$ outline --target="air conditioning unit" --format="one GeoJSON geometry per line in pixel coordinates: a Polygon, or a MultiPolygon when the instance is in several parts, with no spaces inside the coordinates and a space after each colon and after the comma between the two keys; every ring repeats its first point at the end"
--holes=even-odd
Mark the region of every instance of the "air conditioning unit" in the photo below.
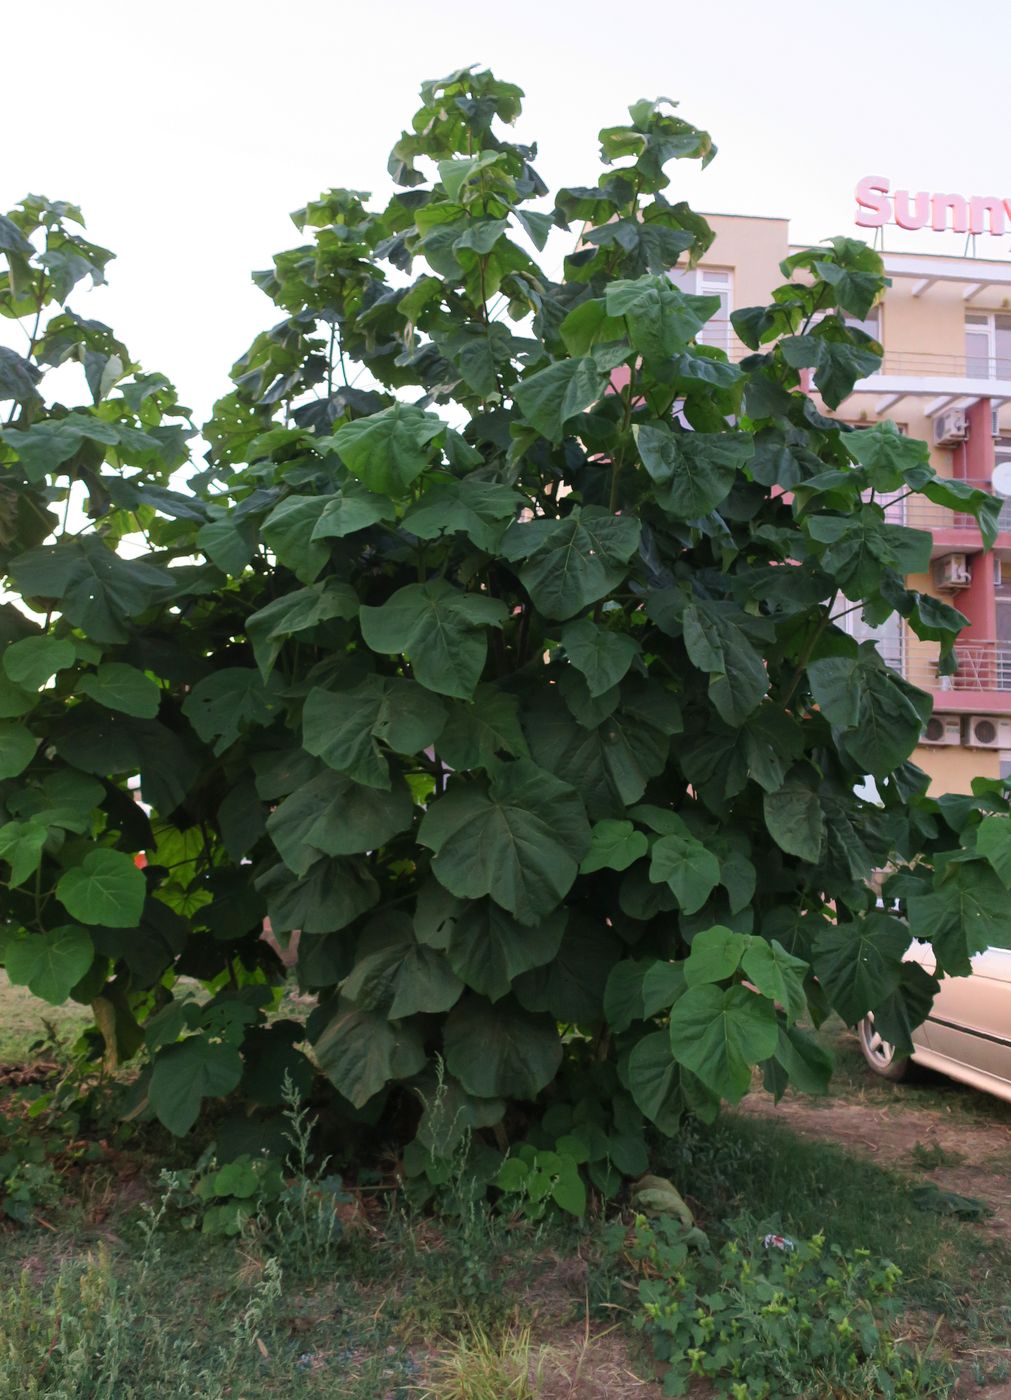
{"type": "Polygon", "coordinates": [[[932,716],[927,722],[921,736],[921,743],[925,745],[960,745],[962,741],[961,720],[956,714],[947,716],[932,716]]]}
{"type": "Polygon", "coordinates": [[[1011,719],[979,715],[972,715],[966,719],[966,742],[970,747],[994,749],[1011,749],[1011,719]]]}
{"type": "Polygon", "coordinates": [[[936,588],[943,591],[954,591],[968,587],[971,582],[971,571],[964,553],[952,553],[938,557],[933,561],[932,568],[933,583],[936,588]]]}
{"type": "Polygon", "coordinates": [[[968,436],[968,424],[965,412],[957,408],[936,415],[933,420],[932,429],[933,445],[943,447],[953,446],[966,440],[968,436]]]}

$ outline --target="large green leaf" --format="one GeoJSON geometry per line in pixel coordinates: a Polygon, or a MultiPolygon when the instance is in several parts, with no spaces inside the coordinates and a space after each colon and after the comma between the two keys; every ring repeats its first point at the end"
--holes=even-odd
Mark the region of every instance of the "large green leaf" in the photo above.
{"type": "Polygon", "coordinates": [[[907,902],[910,927],[907,935],[933,941],[940,963],[952,974],[968,974],[969,958],[991,946],[1011,948],[1011,922],[1009,918],[1007,891],[1002,881],[989,866],[981,861],[949,864],[932,893],[910,896],[907,902]]]}
{"type": "Polygon", "coordinates": [[[425,1053],[418,1032],[404,1023],[393,1024],[381,1013],[364,1010],[342,1001],[313,1044],[313,1050],[320,1068],[337,1090],[357,1108],[361,1108],[392,1079],[408,1078],[420,1071],[425,1063],[425,1053]]]}
{"type": "Polygon", "coordinates": [[[552,442],[560,442],[568,423],[597,400],[608,381],[591,357],[560,361],[518,382],[513,390],[516,400],[526,420],[552,442]]]}
{"type": "Polygon", "coordinates": [[[448,793],[431,804],[419,828],[418,840],[436,853],[431,866],[438,880],[455,895],[472,898],[488,895],[524,923],[534,924],[555,909],[571,888],[591,839],[583,805],[571,787],[524,759],[495,767],[491,781],[451,782],[448,793]]]}
{"type": "Polygon", "coordinates": [[[557,954],[567,922],[567,911],[562,908],[534,926],[523,925],[489,899],[468,903],[454,919],[447,949],[450,965],[466,985],[494,1002],[506,995],[521,974],[552,960],[557,954]]]}
{"type": "Polygon", "coordinates": [[[587,874],[603,869],[623,871],[647,853],[648,847],[647,836],[635,829],[632,822],[627,820],[604,819],[595,823],[591,833],[591,846],[580,865],[580,873],[587,874]]]}
{"type": "Polygon", "coordinates": [[[606,695],[600,703],[605,717],[585,712],[565,683],[568,678],[564,673],[559,688],[591,728],[575,721],[550,692],[529,708],[525,717],[534,760],[577,789],[591,818],[620,818],[629,804],[642,797],[650,780],[663,772],[670,746],[667,731],[656,728],[650,721],[664,718],[651,707],[644,713],[637,707],[606,713],[608,701],[606,695]]]}
{"type": "Polygon", "coordinates": [[[438,417],[411,405],[398,403],[382,411],[346,424],[331,437],[322,439],[320,445],[334,448],[350,471],[371,491],[389,496],[401,496],[424,470],[434,453],[437,440],[446,432],[446,426],[438,417]]]}
{"type": "Polygon", "coordinates": [[[501,756],[529,757],[528,746],[519,722],[519,705],[515,696],[488,683],[477,688],[472,701],[456,703],[451,706],[446,724],[438,738],[439,755],[450,768],[457,770],[488,768],[501,756]]]}
{"type": "Polygon", "coordinates": [[[765,792],[763,796],[763,809],[766,826],[778,846],[786,853],[812,863],[819,861],[824,841],[824,820],[821,802],[813,785],[811,771],[801,764],[790,771],[779,790],[765,792]]]}
{"type": "Polygon", "coordinates": [[[585,676],[590,696],[600,696],[623,679],[640,650],[636,641],[625,633],[602,628],[589,619],[584,618],[567,624],[562,633],[562,642],[572,665],[585,676]]]}
{"type": "Polygon", "coordinates": [[[449,485],[440,485],[428,490],[404,517],[403,528],[422,539],[433,539],[444,533],[462,532],[479,548],[490,553],[497,550],[505,531],[526,499],[509,486],[472,477],[466,477],[449,485]]]}
{"type": "Polygon", "coordinates": [[[677,898],[681,910],[686,914],[694,913],[706,903],[712,891],[720,881],[720,863],[716,856],[699,841],[688,835],[671,834],[660,838],[652,847],[649,877],[653,883],[666,883],[677,898]]]}
{"type": "Polygon", "coordinates": [[[312,533],[313,541],[334,538],[342,538],[355,533],[381,520],[393,519],[396,514],[396,505],[388,497],[358,488],[353,483],[343,488],[336,496],[328,497],[312,533]]]}
{"type": "Polygon", "coordinates": [[[38,695],[14,684],[0,668],[0,720],[22,717],[33,709],[38,702],[38,695]]]}
{"type": "Polygon", "coordinates": [[[650,423],[635,426],[636,443],[643,465],[655,484],[657,501],[665,511],[676,519],[694,521],[706,516],[725,500],[743,468],[753,456],[754,446],[751,435],[728,431],[720,433],[687,432],[675,433],[666,423],[650,423]]]}
{"type": "Polygon", "coordinates": [[[142,559],[121,560],[98,536],[86,536],[27,551],[12,561],[9,567],[21,594],[41,605],[40,610],[57,609],[92,640],[102,643],[124,643],[130,636],[125,622],[143,613],[155,600],[172,592],[175,586],[168,572],[142,559]]]}
{"type": "Polygon", "coordinates": [[[977,834],[976,848],[979,853],[987,859],[1006,887],[1011,891],[1011,820],[1003,816],[987,816],[980,824],[977,834]]]}
{"type": "Polygon", "coordinates": [[[142,718],[155,718],[160,706],[161,692],[157,684],[140,670],[123,662],[102,662],[94,673],[87,673],[78,680],[76,687],[78,693],[86,695],[107,708],[142,718]]]}
{"type": "Polygon", "coordinates": [[[747,980],[765,996],[782,1006],[790,1020],[796,1020],[804,1014],[807,1006],[804,978],[809,964],[789,953],[775,938],[768,940],[752,935],[742,958],[742,970],[747,980]]]}
{"type": "Polygon", "coordinates": [[[240,575],[252,558],[256,548],[256,533],[251,522],[226,518],[205,523],[197,532],[196,542],[205,555],[223,572],[234,577],[240,575]]]}
{"type": "Polygon", "coordinates": [[[591,919],[579,911],[572,911],[559,949],[553,958],[518,978],[515,987],[516,998],[530,1011],[548,1011],[559,1023],[592,1026],[603,1018],[603,998],[609,974],[620,954],[620,948],[615,937],[602,921],[591,919]]]}
{"type": "Polygon", "coordinates": [[[616,589],[628,572],[628,562],[637,549],[640,532],[639,521],[629,516],[614,516],[600,507],[576,508],[562,520],[538,519],[512,524],[502,540],[502,554],[510,561],[523,561],[518,573],[538,609],[553,619],[566,620],[616,589]]]}
{"type": "Polygon", "coordinates": [[[861,919],[826,926],[818,935],[813,949],[813,967],[834,1008],[848,1025],[854,1025],[899,985],[903,956],[910,942],[910,930],[904,922],[882,912],[871,912],[861,919]]]}
{"type": "Polygon", "coordinates": [[[676,1059],[695,1074],[712,1092],[733,1103],[739,1102],[750,1086],[752,1066],[770,1057],[777,1048],[778,1026],[773,1002],[741,986],[724,989],[710,983],[688,988],[671,1009],[669,1032],[671,1048],[676,1059]]]}
{"type": "Polygon", "coordinates": [[[614,964],[609,974],[604,993],[603,1003],[604,1015],[611,1030],[617,1035],[628,1029],[634,1021],[644,1019],[643,980],[646,971],[651,964],[649,959],[625,959],[614,964]]]}
{"type": "Polygon", "coordinates": [[[34,757],[40,741],[34,734],[22,725],[10,723],[0,723],[0,779],[13,778],[22,773],[34,757]]]}
{"type": "Polygon", "coordinates": [[[749,937],[724,926],[718,925],[696,934],[692,941],[690,953],[683,967],[685,983],[689,986],[722,981],[733,976],[749,948],[749,937]]]}
{"type": "Polygon", "coordinates": [[[475,995],[468,995],[461,1000],[449,1015],[445,1024],[444,1043],[446,1065],[467,1092],[481,1098],[533,1099],[553,1078],[561,1061],[562,1047],[552,1017],[527,1012],[510,999],[493,1004],[475,995]]]}
{"type": "MultiPolygon", "coordinates": [[[[31,481],[42,481],[47,474],[57,473],[62,464],[76,455],[85,440],[104,446],[116,446],[121,437],[118,426],[84,412],[74,411],[64,417],[37,422],[24,430],[5,431],[0,437],[16,451],[26,474],[31,481]]],[[[157,440],[148,439],[151,447],[158,448],[157,440]]],[[[141,439],[147,435],[137,434],[141,439]]]]}
{"type": "Polygon", "coordinates": [[[56,673],[73,665],[76,658],[76,649],[71,641],[46,635],[28,637],[8,644],[3,651],[3,669],[11,682],[28,690],[36,690],[45,685],[56,673]]]}
{"type": "Polygon", "coordinates": [[[321,856],[341,856],[376,850],[409,827],[413,818],[413,806],[407,786],[400,780],[387,791],[379,791],[362,785],[343,775],[326,771],[294,791],[279,804],[267,821],[267,831],[284,862],[295,874],[304,875],[321,856]]]}
{"type": "Polygon", "coordinates": [[[867,644],[854,656],[833,656],[810,662],[807,669],[814,699],[829,721],[843,731],[846,748],[868,773],[883,777],[906,759],[915,747],[932,708],[930,697],[884,665],[872,644],[867,644]]]}
{"type": "Polygon", "coordinates": [[[14,985],[26,985],[33,994],[54,1005],[67,1001],[72,989],[90,969],[94,954],[92,941],[87,931],[75,925],[66,925],[41,933],[23,933],[8,940],[2,951],[7,974],[14,985]]]}
{"type": "Polygon", "coordinates": [[[135,927],[140,918],[146,891],[145,877],[129,855],[109,849],[90,850],[80,863],[63,873],[56,885],[56,896],[71,915],[83,923],[119,928],[135,927]]]}
{"type": "Polygon", "coordinates": [[[314,531],[326,503],[334,498],[293,494],[281,501],[265,519],[261,528],[264,542],[281,564],[289,568],[302,583],[311,584],[316,580],[329,556],[329,547],[325,540],[314,539],[314,531]]]}
{"type": "Polygon", "coordinates": [[[360,617],[363,638],[370,649],[381,653],[406,655],[410,661],[415,679],[427,688],[440,694],[466,699],[472,696],[483,671],[487,653],[487,627],[502,625],[508,614],[505,604],[483,593],[461,591],[442,579],[427,583],[406,585],[391,596],[381,607],[361,607],[360,617]]]}
{"type": "Polygon", "coordinates": [[[236,1088],[242,1078],[243,1061],[233,1045],[196,1034],[160,1049],[155,1060],[148,1091],[152,1107],[162,1124],[176,1136],[184,1136],[197,1120],[203,1099],[222,1097],[236,1088]]]}
{"type": "Polygon", "coordinates": [[[379,887],[371,874],[361,863],[344,859],[325,859],[315,862],[302,876],[295,876],[282,864],[271,867],[257,880],[257,887],[266,897],[270,923],[275,934],[297,930],[312,934],[329,933],[341,930],[379,902],[379,887]]]}
{"type": "Polygon", "coordinates": [[[672,1053],[669,1035],[664,1031],[656,1031],[645,1036],[636,1043],[631,1052],[628,1064],[628,1085],[637,1106],[665,1135],[671,1136],[675,1134],[686,1107],[685,1099],[682,1091],[682,1070],[672,1053]]]}
{"type": "Polygon", "coordinates": [[[337,693],[317,688],[310,692],[303,710],[303,743],[308,752],[321,758],[327,765],[370,787],[390,788],[389,764],[379,747],[380,740],[397,753],[412,755],[434,744],[447,721],[444,704],[417,682],[370,675],[358,687],[337,693]]]}
{"type": "Polygon", "coordinates": [[[740,726],[761,702],[768,688],[768,677],[761,657],[744,630],[749,621],[736,605],[698,599],[684,609],[683,622],[685,646],[692,664],[710,675],[709,695],[719,714],[731,726],[740,726]]]}
{"type": "Polygon", "coordinates": [[[171,729],[157,721],[139,719],[108,711],[86,702],[73,707],[52,731],[55,748],[62,758],[83,771],[101,776],[140,773],[144,800],[156,807],[162,817],[170,815],[184,799],[200,772],[200,761],[193,747],[171,729]]]}
{"type": "Polygon", "coordinates": [[[907,473],[919,474],[925,467],[929,472],[929,449],[926,443],[899,431],[894,423],[886,420],[847,434],[843,437],[843,444],[848,452],[865,470],[868,484],[878,492],[895,492],[907,481],[907,473]]]}
{"type": "Polygon", "coordinates": [[[40,822],[31,821],[11,821],[0,826],[0,860],[8,862],[10,869],[9,884],[13,889],[20,885],[38,868],[48,833],[47,827],[40,822]]]}
{"type": "Polygon", "coordinates": [[[775,1053],[775,1061],[783,1070],[789,1082],[801,1092],[807,1094],[823,1094],[827,1091],[834,1066],[832,1054],[813,1036],[795,1027],[780,1027],[778,1044],[775,1053]]]}
{"type": "Polygon", "coordinates": [[[215,754],[221,754],[237,739],[243,728],[269,727],[281,708],[278,685],[264,681],[257,670],[245,667],[227,667],[216,670],[197,683],[183,702],[183,711],[202,740],[213,745],[215,754]]]}
{"type": "Polygon", "coordinates": [[[626,317],[630,341],[646,359],[666,360],[685,347],[701,330],[707,318],[704,312],[715,309],[712,300],[687,296],[672,285],[666,276],[646,276],[633,280],[615,280],[606,288],[605,301],[608,317],[626,317]]]}
{"type": "Polygon", "coordinates": [[[334,619],[352,619],[358,614],[358,600],[351,586],[331,577],[309,587],[284,594],[248,617],[244,626],[263,677],[269,676],[285,641],[311,631],[318,626],[334,619]]]}
{"type": "Polygon", "coordinates": [[[353,969],[342,985],[342,993],[363,1010],[383,1009],[392,1020],[420,1012],[443,1013],[454,1005],[463,990],[463,983],[452,969],[444,954],[417,942],[409,916],[397,911],[390,911],[372,921],[363,932],[358,944],[353,969]]]}

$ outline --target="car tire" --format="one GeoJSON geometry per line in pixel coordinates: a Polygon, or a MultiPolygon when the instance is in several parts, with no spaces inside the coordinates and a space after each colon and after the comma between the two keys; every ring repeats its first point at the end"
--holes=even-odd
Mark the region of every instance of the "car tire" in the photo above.
{"type": "Polygon", "coordinates": [[[859,1022],[857,1033],[861,1051],[868,1066],[876,1075],[893,1082],[900,1082],[906,1079],[910,1073],[911,1062],[909,1057],[900,1055],[894,1046],[882,1038],[875,1028],[873,1014],[869,1014],[859,1022]]]}

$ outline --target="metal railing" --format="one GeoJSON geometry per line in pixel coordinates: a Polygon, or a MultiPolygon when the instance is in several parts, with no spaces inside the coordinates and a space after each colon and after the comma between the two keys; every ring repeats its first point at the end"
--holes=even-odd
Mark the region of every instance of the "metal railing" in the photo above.
{"type": "Polygon", "coordinates": [[[1011,359],[1005,356],[954,355],[929,351],[890,351],[885,347],[884,360],[878,373],[895,376],[938,376],[999,381],[1011,381],[1011,359]]]}
{"type": "MultiPolygon", "coordinates": [[[[968,513],[952,510],[918,495],[891,502],[878,496],[878,502],[884,506],[888,523],[905,525],[914,528],[933,531],[946,530],[973,531],[978,534],[979,528],[975,518],[968,513]]],[[[1011,497],[1002,503],[998,525],[1000,532],[1011,531],[1011,497]]],[[[991,482],[980,479],[968,479],[963,484],[993,494],[991,482]]]]}
{"type": "Polygon", "coordinates": [[[913,684],[928,690],[962,692],[1011,691],[1011,643],[992,640],[980,640],[957,643],[955,649],[957,668],[952,676],[939,676],[937,661],[918,649],[901,658],[903,664],[899,664],[883,650],[883,654],[889,665],[893,665],[913,684]]]}
{"type": "MultiPolygon", "coordinates": [[[[879,375],[941,377],[1011,382],[1011,359],[1006,356],[989,356],[941,353],[932,351],[890,351],[886,346],[883,360],[879,369],[860,382],[865,383],[879,375]]],[[[735,334],[731,320],[724,318],[715,318],[706,323],[698,342],[724,350],[731,362],[736,363],[754,352],[735,334]]],[[[762,353],[770,350],[774,342],[761,346],[762,353]]]]}

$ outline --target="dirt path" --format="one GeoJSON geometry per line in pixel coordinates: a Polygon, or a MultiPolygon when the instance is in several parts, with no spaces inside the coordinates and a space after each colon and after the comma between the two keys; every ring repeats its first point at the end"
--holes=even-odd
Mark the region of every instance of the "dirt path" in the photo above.
{"type": "Polygon", "coordinates": [[[771,1117],[799,1135],[827,1140],[941,1189],[981,1200],[994,1213],[982,1223],[983,1228],[1011,1244],[1011,1125],[1005,1122],[966,1122],[937,1109],[910,1106],[899,1111],[893,1106],[882,1107],[860,1103],[837,1102],[824,1105],[805,1099],[785,1099],[778,1106],[765,1094],[754,1094],[745,1099],[738,1110],[750,1115],[771,1117]],[[936,1150],[950,1161],[928,1169],[917,1163],[913,1154],[918,1145],[928,1152],[936,1150]]]}

